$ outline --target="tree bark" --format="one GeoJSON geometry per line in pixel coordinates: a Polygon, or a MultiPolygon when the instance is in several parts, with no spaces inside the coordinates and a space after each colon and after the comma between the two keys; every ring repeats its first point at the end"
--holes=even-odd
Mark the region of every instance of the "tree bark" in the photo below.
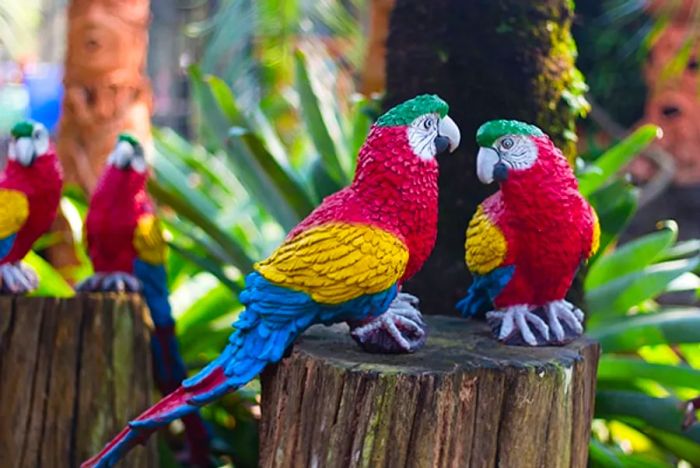
{"type": "Polygon", "coordinates": [[[77,183],[90,193],[103,169],[104,162],[114,146],[118,133],[127,130],[134,133],[144,142],[150,141],[151,90],[146,70],[150,0],[71,0],[68,12],[68,37],[64,79],[65,91],[57,145],[58,153],[65,170],[67,183],[77,183]]]}
{"type": "Polygon", "coordinates": [[[586,467],[599,346],[584,337],[564,347],[528,348],[502,346],[491,339],[484,323],[435,316],[427,318],[432,334],[427,347],[413,355],[380,355],[363,353],[355,346],[342,327],[315,327],[305,334],[288,359],[265,371],[262,378],[261,467],[317,466],[322,467],[463,467],[506,466],[510,468],[527,467],[586,467]]]}
{"type": "MultiPolygon", "coordinates": [[[[152,93],[146,70],[150,0],[71,0],[68,10],[68,30],[64,84],[65,89],[56,145],[58,155],[64,168],[66,183],[78,185],[89,194],[94,188],[120,132],[127,131],[134,134],[148,147],[151,140],[150,118],[152,107],[152,93]]],[[[62,242],[52,247],[48,253],[52,263],[69,279],[73,281],[71,268],[79,263],[74,249],[71,232],[67,222],[60,215],[53,228],[62,234],[62,242]]]]}
{"type": "MultiPolygon", "coordinates": [[[[150,405],[152,384],[147,310],[139,296],[92,295],[63,300],[50,298],[0,297],[0,459],[6,467],[72,467],[98,452],[108,440],[120,430],[125,422],[150,405]]],[[[127,457],[125,466],[156,467],[158,462],[153,440],[146,448],[140,447],[127,457]]]]}
{"type": "Polygon", "coordinates": [[[569,0],[546,0],[535,2],[512,0],[437,0],[429,2],[398,0],[391,17],[387,49],[387,92],[385,106],[389,107],[417,94],[431,92],[439,94],[451,104],[450,113],[460,127],[463,137],[461,148],[455,155],[446,155],[441,160],[439,227],[437,244],[432,256],[423,269],[406,287],[421,297],[423,309],[429,313],[454,313],[454,303],[465,294],[470,279],[464,263],[464,244],[466,227],[478,203],[495,189],[481,185],[475,174],[476,145],[474,139],[476,129],[485,121],[497,118],[517,119],[535,123],[548,133],[570,158],[575,154],[574,120],[581,110],[581,78],[574,66],[575,48],[570,32],[574,4],[569,0]]]}

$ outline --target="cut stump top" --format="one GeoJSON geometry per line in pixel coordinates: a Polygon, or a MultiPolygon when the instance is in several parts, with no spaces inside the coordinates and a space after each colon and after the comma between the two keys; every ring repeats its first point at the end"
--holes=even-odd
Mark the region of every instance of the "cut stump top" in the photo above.
{"type": "Polygon", "coordinates": [[[581,359],[585,350],[598,347],[594,341],[584,336],[562,347],[538,347],[508,346],[498,343],[492,336],[487,324],[479,321],[443,316],[425,316],[430,331],[426,347],[413,354],[387,355],[366,353],[357,346],[349,336],[348,328],[345,324],[328,327],[320,325],[310,328],[297,343],[296,351],[322,360],[331,365],[354,370],[409,374],[468,372],[481,369],[523,369],[553,366],[568,368],[581,359]]]}

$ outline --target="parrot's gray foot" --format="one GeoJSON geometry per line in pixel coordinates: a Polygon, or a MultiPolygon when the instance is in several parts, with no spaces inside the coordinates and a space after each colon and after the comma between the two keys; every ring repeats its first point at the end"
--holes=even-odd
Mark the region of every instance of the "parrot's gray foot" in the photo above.
{"type": "Polygon", "coordinates": [[[544,309],[548,325],[552,335],[551,344],[565,344],[579,337],[583,332],[583,325],[584,315],[582,311],[566,300],[557,300],[545,304],[544,309]]]}
{"type": "Polygon", "coordinates": [[[25,294],[36,289],[38,285],[38,279],[34,270],[18,262],[13,264],[6,264],[0,265],[0,294],[25,294]]]}
{"type": "Polygon", "coordinates": [[[134,276],[130,274],[122,272],[114,272],[112,273],[96,273],[77,285],[76,289],[81,292],[140,292],[142,288],[141,282],[134,276]]]}
{"type": "Polygon", "coordinates": [[[487,320],[498,340],[506,344],[513,345],[520,345],[524,344],[532,346],[540,346],[549,344],[550,333],[548,326],[542,318],[536,314],[530,311],[530,306],[522,304],[507,307],[502,310],[488,312],[486,315],[487,320]]]}
{"type": "Polygon", "coordinates": [[[427,337],[427,327],[420,312],[417,308],[419,301],[416,297],[407,293],[399,293],[390,306],[388,310],[381,315],[363,323],[352,329],[351,336],[366,351],[380,353],[409,353],[418,350],[425,344],[427,337]]]}

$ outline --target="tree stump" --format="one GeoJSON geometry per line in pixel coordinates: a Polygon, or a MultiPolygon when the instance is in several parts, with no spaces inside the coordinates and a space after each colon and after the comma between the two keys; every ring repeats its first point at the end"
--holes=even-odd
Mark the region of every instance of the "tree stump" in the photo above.
{"type": "Polygon", "coordinates": [[[305,334],[288,358],[265,372],[262,379],[261,467],[490,467],[586,467],[599,346],[588,338],[582,338],[564,347],[536,348],[510,347],[498,344],[483,323],[454,318],[432,316],[427,318],[431,333],[426,348],[414,354],[389,356],[363,353],[351,340],[344,326],[314,327],[305,334]]]}
{"type": "MultiPolygon", "coordinates": [[[[0,458],[2,466],[21,467],[73,467],[95,453],[131,419],[150,404],[152,384],[147,310],[139,295],[85,295],[66,300],[50,298],[0,297],[0,458]]],[[[138,448],[126,458],[124,466],[149,468],[158,466],[155,446],[152,442],[145,448],[138,448]]]]}

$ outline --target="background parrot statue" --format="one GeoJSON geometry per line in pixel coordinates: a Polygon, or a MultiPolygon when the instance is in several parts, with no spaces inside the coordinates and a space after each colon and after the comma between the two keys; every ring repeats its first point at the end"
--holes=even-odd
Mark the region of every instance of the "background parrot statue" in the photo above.
{"type": "Polygon", "coordinates": [[[456,148],[460,139],[458,127],[447,115],[448,105],[436,95],[422,95],[396,106],[381,116],[373,126],[359,154],[355,178],[350,186],[326,198],[321,205],[289,233],[285,241],[246,278],[246,287],[239,297],[246,309],[234,325],[235,330],[222,354],[196,375],[184,381],[182,386],[136,418],[97,455],[82,466],[111,466],[136,444],[145,441],[154,430],[215,400],[249,382],[269,364],[279,361],[298,335],[311,325],[350,321],[354,323],[353,337],[374,351],[413,351],[425,340],[424,325],[413,297],[399,292],[401,284],[420,269],[432,249],[436,237],[438,176],[437,154],[456,148]]]}
{"type": "Polygon", "coordinates": [[[23,294],[36,288],[38,282],[35,272],[20,263],[38,238],[47,231],[55,220],[61,196],[63,177],[59,161],[50,142],[48,131],[42,124],[28,121],[16,124],[11,131],[12,139],[9,146],[8,161],[4,172],[0,173],[0,293],[23,294]]]}
{"type": "Polygon", "coordinates": [[[458,310],[467,317],[485,314],[498,339],[509,344],[543,345],[565,343],[583,333],[583,312],[564,299],[578,269],[598,248],[600,232],[596,213],[578,191],[578,183],[569,164],[560,151],[540,129],[532,125],[512,120],[496,120],[485,123],[478,129],[476,138],[480,149],[477,156],[477,176],[485,185],[495,181],[500,184],[500,190],[485,200],[477,209],[468,227],[465,247],[467,265],[474,278],[466,297],[457,304],[458,310]]]}
{"type": "MultiPolygon", "coordinates": [[[[155,380],[159,390],[164,396],[174,391],[187,376],[185,366],[179,352],[175,332],[175,323],[171,314],[165,266],[166,247],[161,227],[146,189],[149,172],[143,148],[132,135],[120,134],[113,151],[108,158],[106,168],[97,185],[90,202],[85,225],[85,233],[88,252],[96,273],[78,286],[80,291],[123,291],[142,292],[148,306],[154,326],[151,342],[155,380]]],[[[209,439],[207,430],[198,413],[194,412],[183,417],[190,461],[193,466],[209,466],[209,439]]]]}

